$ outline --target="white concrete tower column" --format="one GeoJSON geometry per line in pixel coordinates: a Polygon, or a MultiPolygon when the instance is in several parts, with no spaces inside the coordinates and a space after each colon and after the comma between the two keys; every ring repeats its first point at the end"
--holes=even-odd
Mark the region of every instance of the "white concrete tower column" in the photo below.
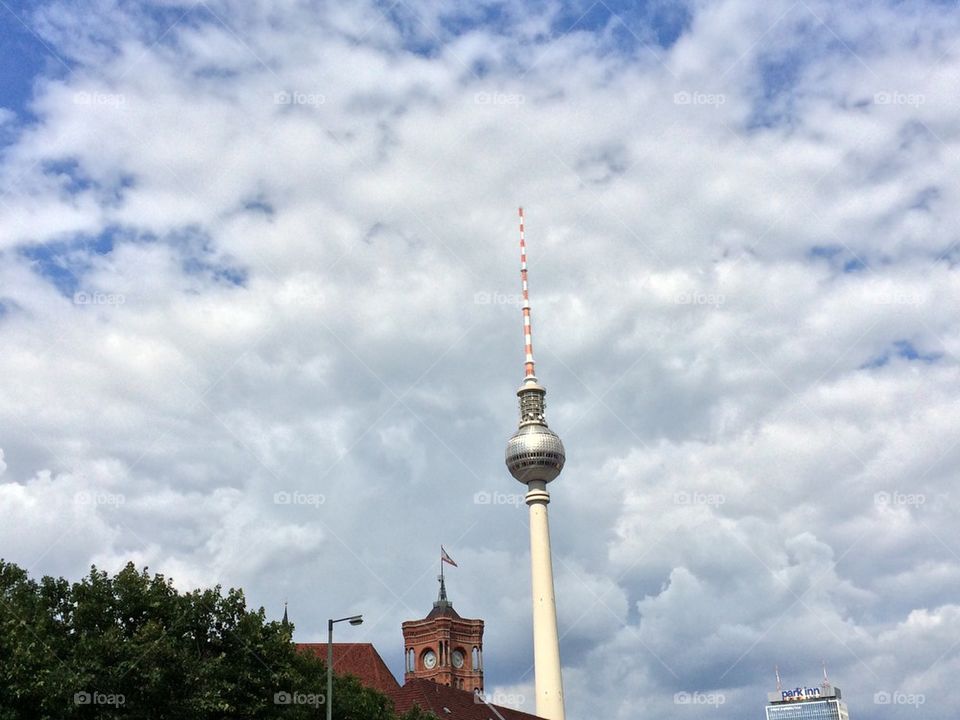
{"type": "Polygon", "coordinates": [[[536,707],[539,716],[552,720],[564,720],[564,705],[552,563],[548,514],[549,495],[542,480],[529,483],[525,502],[529,505],[531,559],[536,707]]]}

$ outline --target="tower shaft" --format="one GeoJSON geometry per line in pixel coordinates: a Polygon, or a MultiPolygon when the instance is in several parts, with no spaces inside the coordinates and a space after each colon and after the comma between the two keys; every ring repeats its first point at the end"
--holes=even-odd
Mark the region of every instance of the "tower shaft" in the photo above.
{"type": "Polygon", "coordinates": [[[561,668],[548,513],[549,495],[542,481],[535,481],[528,484],[529,490],[525,499],[529,507],[531,560],[536,708],[536,715],[550,720],[565,720],[561,668]]]}

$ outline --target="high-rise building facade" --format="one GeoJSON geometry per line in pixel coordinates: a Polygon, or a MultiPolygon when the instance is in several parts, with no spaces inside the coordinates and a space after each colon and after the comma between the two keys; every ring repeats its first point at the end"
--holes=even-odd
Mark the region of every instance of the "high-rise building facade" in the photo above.
{"type": "Polygon", "coordinates": [[[535,694],[537,715],[548,720],[564,720],[564,703],[547,506],[551,499],[546,485],[559,475],[565,463],[565,451],[561,440],[547,425],[545,418],[545,388],[540,385],[534,371],[530,306],[528,288],[523,208],[519,208],[522,304],[525,350],[525,377],[518,391],[520,418],[518,429],[508,441],[505,456],[506,465],[514,478],[528,486],[525,501],[529,508],[533,614],[535,694]]]}
{"type": "Polygon", "coordinates": [[[841,690],[825,681],[818,687],[800,687],[789,689],[780,688],[777,692],[769,693],[766,709],[766,720],[849,720],[848,709],[842,699],[841,690]]]}

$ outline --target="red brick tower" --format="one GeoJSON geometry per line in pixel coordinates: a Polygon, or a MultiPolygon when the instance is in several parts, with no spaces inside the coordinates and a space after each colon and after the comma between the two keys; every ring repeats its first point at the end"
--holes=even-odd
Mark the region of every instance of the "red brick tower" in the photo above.
{"type": "Polygon", "coordinates": [[[454,609],[446,594],[445,584],[441,573],[439,599],[433,603],[433,608],[424,619],[404,622],[402,626],[405,649],[405,682],[419,678],[427,679],[439,684],[474,692],[483,690],[482,640],[484,625],[483,620],[462,618],[454,609]]]}

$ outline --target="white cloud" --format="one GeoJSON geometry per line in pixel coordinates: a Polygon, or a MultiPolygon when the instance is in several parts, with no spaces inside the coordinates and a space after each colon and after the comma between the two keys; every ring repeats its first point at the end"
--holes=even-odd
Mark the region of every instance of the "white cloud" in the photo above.
{"type": "MultiPolygon", "coordinates": [[[[526,204],[538,370],[549,389],[549,418],[568,446],[569,466],[554,486],[551,516],[570,717],[676,714],[675,692],[723,693],[723,704],[682,708],[692,716],[737,717],[761,707],[775,663],[794,681],[813,682],[822,657],[858,715],[872,713],[874,692],[900,690],[945,698],[923,708],[933,720],[955,716],[947,691],[958,654],[948,641],[960,579],[952,479],[960,454],[955,442],[960,285],[954,275],[957,179],[955,18],[932,6],[870,7],[730,1],[696,8],[675,45],[646,47],[656,33],[636,17],[564,33],[562,6],[502,10],[503,25],[477,24],[453,4],[405,5],[390,22],[372,5],[313,10],[298,3],[157,3],[145,9],[50,4],[29,22],[75,70],[37,80],[31,106],[38,122],[22,127],[0,160],[0,375],[5,557],[37,571],[79,576],[92,561],[113,568],[132,558],[186,586],[242,583],[252,601],[279,615],[285,597],[302,639],[320,637],[325,616],[357,609],[369,619],[350,639],[374,641],[394,669],[400,669],[399,622],[424,614],[433,598],[436,546],[443,541],[462,565],[448,580],[458,610],[487,620],[488,685],[518,694],[530,687],[527,531],[523,502],[477,502],[476,493],[520,493],[501,465],[502,442],[512,429],[519,367],[515,206],[526,204]],[[278,491],[314,496],[315,502],[275,503],[278,491]],[[91,240],[109,230],[112,248],[91,240]]],[[[910,717],[911,708],[890,705],[883,717],[910,717]]]]}

